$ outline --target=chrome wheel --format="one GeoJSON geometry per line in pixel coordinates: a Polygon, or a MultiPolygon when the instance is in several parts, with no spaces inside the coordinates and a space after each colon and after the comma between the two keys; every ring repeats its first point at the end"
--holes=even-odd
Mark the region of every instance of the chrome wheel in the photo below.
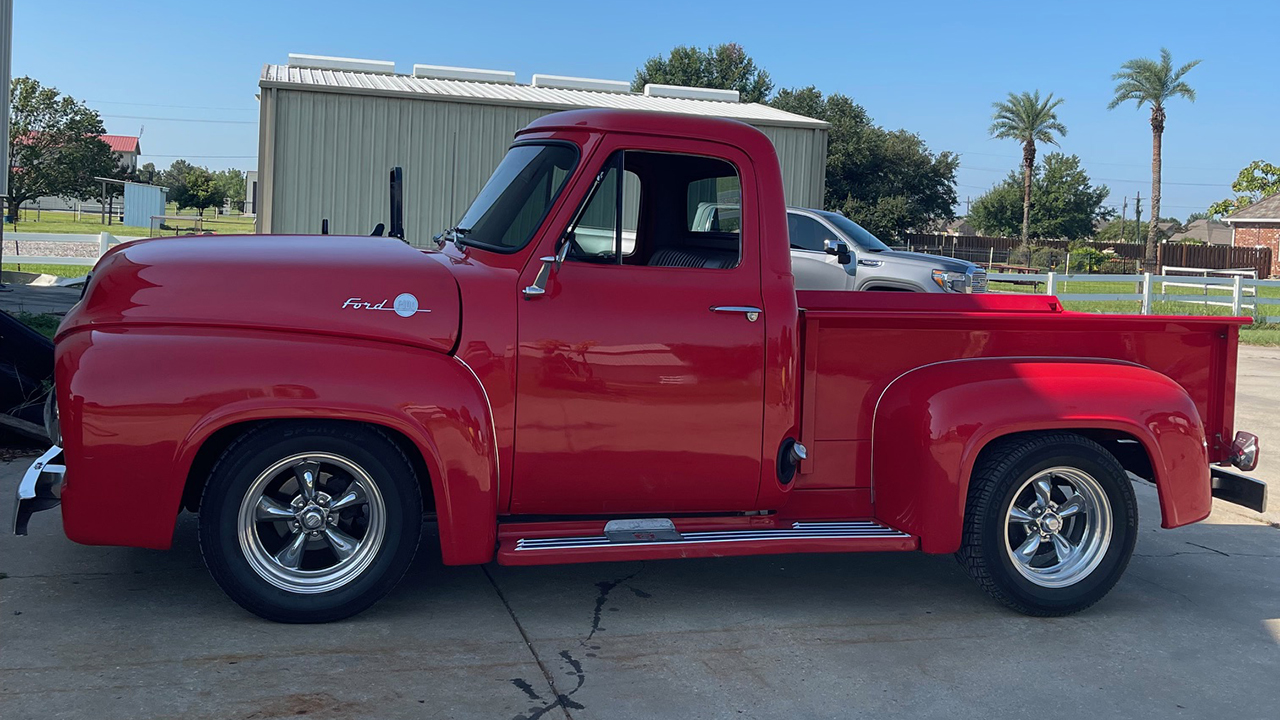
{"type": "Polygon", "coordinates": [[[1038,472],[1022,484],[1014,495],[1006,514],[1004,525],[1005,547],[1014,568],[1030,582],[1045,588],[1061,588],[1075,584],[1095,570],[1105,555],[1112,538],[1112,510],[1105,491],[1094,477],[1076,468],[1056,467],[1038,472]]]}
{"type": "Polygon", "coordinates": [[[342,587],[360,575],[376,557],[386,531],[386,505],[373,477],[351,460],[329,453],[307,453],[286,457],[267,468],[252,482],[239,507],[237,530],[240,547],[249,564],[258,575],[276,587],[293,593],[312,594],[327,592],[342,587]]]}

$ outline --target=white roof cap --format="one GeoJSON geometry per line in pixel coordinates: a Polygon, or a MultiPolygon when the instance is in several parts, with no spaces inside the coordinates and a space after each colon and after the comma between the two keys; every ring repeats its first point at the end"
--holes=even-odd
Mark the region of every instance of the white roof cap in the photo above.
{"type": "Polygon", "coordinates": [[[740,93],[735,90],[729,90],[658,84],[645,84],[644,89],[644,95],[652,97],[663,97],[708,100],[735,103],[740,102],[740,93]]]}
{"type": "Polygon", "coordinates": [[[415,64],[413,70],[413,77],[500,83],[515,83],[516,79],[515,72],[430,65],[424,64],[415,64]]]}
{"type": "Polygon", "coordinates": [[[545,87],[605,92],[630,93],[630,83],[620,81],[540,74],[534,74],[532,78],[532,85],[536,87],[545,87]]]}
{"type": "Polygon", "coordinates": [[[288,65],[293,67],[338,70],[371,73],[395,74],[395,63],[391,61],[335,57],[289,53],[288,58],[288,65]]]}

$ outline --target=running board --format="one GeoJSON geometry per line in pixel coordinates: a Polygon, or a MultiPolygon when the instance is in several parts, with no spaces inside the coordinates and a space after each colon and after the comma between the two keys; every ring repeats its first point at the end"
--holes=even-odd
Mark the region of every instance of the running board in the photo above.
{"type": "Polygon", "coordinates": [[[673,527],[653,539],[625,538],[607,526],[606,534],[562,537],[506,538],[501,543],[497,557],[500,564],[515,565],[673,558],[711,557],[743,555],[821,552],[859,552],[915,550],[918,546],[917,538],[872,520],[834,522],[794,522],[789,527],[675,532],[673,527]]]}

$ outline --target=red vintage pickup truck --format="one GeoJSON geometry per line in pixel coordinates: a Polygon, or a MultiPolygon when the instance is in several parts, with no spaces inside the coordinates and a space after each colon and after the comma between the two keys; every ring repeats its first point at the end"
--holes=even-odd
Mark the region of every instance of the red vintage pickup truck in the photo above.
{"type": "Polygon", "coordinates": [[[573,111],[543,117],[524,129],[461,221],[429,252],[380,237],[195,237],[128,242],[106,254],[56,336],[56,383],[47,423],[57,445],[30,467],[19,488],[14,529],[24,534],[31,512],[60,504],[66,535],[80,543],[166,548],[183,508],[199,515],[199,541],[212,576],[235,602],[266,618],[287,622],[331,621],[362,611],[390,591],[409,566],[427,518],[437,523],[443,563],[520,565],[807,552],[915,551],[953,553],[982,587],[1012,608],[1033,615],[1062,615],[1090,606],[1116,584],[1133,551],[1138,519],[1131,477],[1154,481],[1166,529],[1205,519],[1215,496],[1260,509],[1266,485],[1216,466],[1255,467],[1257,438],[1232,428],[1238,319],[1085,315],[1065,311],[1054,297],[796,291],[791,273],[782,180],[773,147],[761,132],[731,121],[615,111],[573,111]],[[741,204],[733,227],[694,227],[703,204],[741,204]]]}

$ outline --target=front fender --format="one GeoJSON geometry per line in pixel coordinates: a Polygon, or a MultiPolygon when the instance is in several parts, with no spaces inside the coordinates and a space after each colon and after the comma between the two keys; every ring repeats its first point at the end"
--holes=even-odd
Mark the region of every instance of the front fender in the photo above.
{"type": "Polygon", "coordinates": [[[495,548],[498,474],[492,417],[482,386],[458,359],[436,352],[388,344],[261,332],[119,329],[79,332],[61,340],[58,347],[59,388],[68,471],[62,506],[66,535],[77,542],[161,548],[169,546],[187,475],[201,445],[219,430],[241,422],[277,419],[337,419],[377,424],[403,435],[417,448],[427,468],[438,515],[443,559],[450,564],[486,562],[495,548]]]}
{"type": "Polygon", "coordinates": [[[993,440],[1012,433],[1047,430],[1111,430],[1134,436],[1147,452],[1156,477],[1164,528],[1176,527],[1204,519],[1211,509],[1208,455],[1203,425],[1192,401],[1183,388],[1164,375],[1133,364],[1107,360],[985,358],[951,361],[924,366],[901,375],[886,388],[876,406],[872,432],[872,485],[877,518],[921,538],[921,549],[934,553],[954,552],[959,546],[970,477],[981,450],[993,440]]]}

